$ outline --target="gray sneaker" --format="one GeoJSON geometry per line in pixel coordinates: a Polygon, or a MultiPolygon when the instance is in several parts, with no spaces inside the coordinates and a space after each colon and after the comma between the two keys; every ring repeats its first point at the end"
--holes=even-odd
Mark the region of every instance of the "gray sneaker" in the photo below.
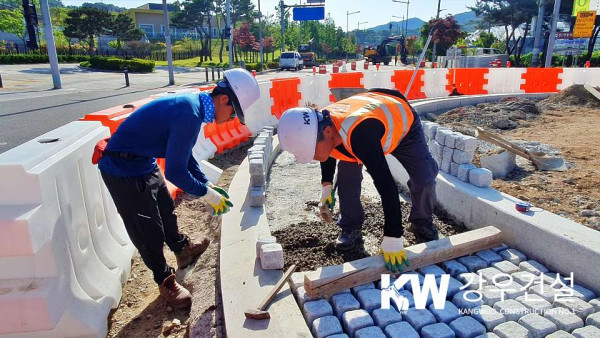
{"type": "Polygon", "coordinates": [[[347,251],[351,250],[356,249],[359,245],[364,243],[361,230],[352,230],[350,231],[342,231],[338,237],[335,242],[335,246],[336,250],[343,251],[347,251]]]}

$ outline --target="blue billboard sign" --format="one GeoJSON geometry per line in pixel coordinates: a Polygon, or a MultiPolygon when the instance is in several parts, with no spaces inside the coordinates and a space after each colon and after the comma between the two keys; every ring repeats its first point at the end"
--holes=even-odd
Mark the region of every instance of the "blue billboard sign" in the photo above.
{"type": "Polygon", "coordinates": [[[325,7],[294,7],[293,10],[293,20],[298,21],[323,20],[325,17],[325,7]]]}

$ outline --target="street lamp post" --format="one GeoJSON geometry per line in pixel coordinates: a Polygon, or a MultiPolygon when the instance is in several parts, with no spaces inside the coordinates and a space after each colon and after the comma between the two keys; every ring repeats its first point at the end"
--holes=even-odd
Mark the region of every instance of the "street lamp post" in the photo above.
{"type": "Polygon", "coordinates": [[[357,31],[360,31],[360,26],[361,24],[365,24],[369,22],[364,21],[366,22],[358,22],[358,26],[357,31]]]}
{"type": "MultiPolygon", "coordinates": [[[[360,11],[351,12],[347,11],[347,33],[348,41],[350,38],[348,23],[349,21],[349,16],[351,15],[360,13],[360,11]]],[[[348,57],[348,53],[346,50],[346,58],[348,57]]]]}
{"type": "Polygon", "coordinates": [[[393,2],[402,3],[407,5],[406,17],[405,26],[405,37],[408,33],[408,28],[409,10],[410,0],[404,1],[396,0],[392,0],[393,2]]]}
{"type": "Polygon", "coordinates": [[[260,55],[261,67],[260,71],[262,71],[264,66],[263,44],[262,29],[262,15],[261,11],[260,0],[258,0],[259,21],[259,37],[260,51],[260,55]]]}
{"type": "MultiPolygon", "coordinates": [[[[398,16],[392,15],[393,18],[396,18],[401,19],[401,22],[404,21],[404,16],[398,16]]],[[[400,29],[401,25],[400,24],[396,25],[398,26],[398,33],[400,36],[400,29]]]]}
{"type": "MultiPolygon", "coordinates": [[[[431,61],[434,62],[435,62],[436,53],[437,47],[437,41],[434,41],[434,43],[432,49],[432,56],[431,61]]],[[[438,5],[436,17],[436,21],[439,19],[440,13],[447,9],[440,9],[441,0],[438,0],[438,5]]]]}

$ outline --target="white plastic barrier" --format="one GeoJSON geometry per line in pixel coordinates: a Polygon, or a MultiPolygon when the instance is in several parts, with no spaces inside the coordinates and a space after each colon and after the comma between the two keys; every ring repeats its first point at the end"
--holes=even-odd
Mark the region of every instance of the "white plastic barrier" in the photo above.
{"type": "Polygon", "coordinates": [[[563,72],[561,75],[562,83],[558,85],[558,89],[562,90],[568,87],[573,84],[578,84],[582,85],[586,83],[595,87],[600,85],[600,68],[563,68],[563,72]]]}
{"type": "Polygon", "coordinates": [[[91,155],[96,141],[109,135],[109,131],[98,122],[77,121],[59,128],[0,155],[0,242],[0,334],[21,333],[49,336],[106,336],[107,316],[111,307],[116,307],[121,297],[121,284],[129,277],[131,257],[134,251],[120,218],[95,166],[91,162],[91,155]]]}
{"type": "Polygon", "coordinates": [[[331,81],[331,74],[319,74],[314,76],[301,77],[301,82],[299,86],[299,90],[302,95],[300,102],[300,106],[304,106],[308,103],[316,104],[319,107],[323,107],[330,104],[330,96],[331,92],[329,88],[329,81],[331,81]]]}
{"type": "Polygon", "coordinates": [[[259,82],[260,98],[258,101],[251,105],[247,112],[244,113],[246,125],[249,128],[253,135],[256,135],[264,126],[276,126],[278,121],[276,117],[271,114],[271,108],[273,105],[273,100],[270,95],[270,90],[272,87],[272,81],[267,81],[265,82],[259,82]]]}
{"type": "Polygon", "coordinates": [[[439,97],[445,97],[449,94],[446,88],[448,81],[446,77],[448,73],[448,69],[425,69],[423,77],[424,83],[423,91],[428,98],[439,97]]]}
{"type": "Polygon", "coordinates": [[[516,93],[524,93],[524,89],[523,91],[520,86],[526,82],[520,76],[526,72],[526,68],[489,68],[488,81],[487,87],[483,87],[488,91],[489,94],[516,93]]]}
{"type": "Polygon", "coordinates": [[[393,71],[389,70],[380,70],[382,71],[368,72],[364,72],[364,76],[362,80],[364,87],[369,89],[372,88],[394,88],[394,85],[391,79],[394,73],[393,71]]]}

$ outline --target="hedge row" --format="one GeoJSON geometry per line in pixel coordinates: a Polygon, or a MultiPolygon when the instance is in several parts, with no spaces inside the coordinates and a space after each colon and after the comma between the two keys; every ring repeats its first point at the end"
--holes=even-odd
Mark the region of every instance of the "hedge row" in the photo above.
{"type": "MultiPolygon", "coordinates": [[[[6,55],[0,55],[0,64],[26,64],[45,63],[49,63],[49,59],[48,55],[40,54],[8,54],[6,55]]],[[[58,55],[58,61],[61,63],[77,63],[85,61],[89,61],[90,57],[86,55],[58,55]]]]}
{"type": "Polygon", "coordinates": [[[142,73],[147,72],[153,72],[155,68],[155,62],[150,60],[134,59],[136,58],[130,60],[113,57],[91,57],[88,62],[83,62],[80,66],[103,70],[119,71],[123,71],[126,66],[129,72],[138,72],[142,73]]]}
{"type": "MultiPolygon", "coordinates": [[[[552,58],[551,64],[556,67],[560,67],[563,65],[563,61],[567,61],[564,63],[569,66],[571,61],[570,61],[568,56],[554,54],[552,58]]],[[[600,51],[594,51],[590,59],[590,63],[592,67],[600,67],[600,51]]],[[[528,53],[521,56],[521,66],[526,67],[530,67],[532,63],[532,59],[533,53],[528,53]]],[[[542,53],[540,53],[540,57],[539,59],[541,64],[543,64],[545,60],[541,59],[542,53]]],[[[513,65],[515,60],[513,55],[511,55],[510,59],[513,65]]],[[[581,54],[579,58],[581,65],[581,60],[585,54],[581,54]]]]}

